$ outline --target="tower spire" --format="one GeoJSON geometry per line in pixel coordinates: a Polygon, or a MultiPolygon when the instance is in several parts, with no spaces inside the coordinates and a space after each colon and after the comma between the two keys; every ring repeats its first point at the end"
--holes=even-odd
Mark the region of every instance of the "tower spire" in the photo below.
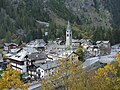
{"type": "Polygon", "coordinates": [[[71,28],[69,20],[68,21],[67,30],[70,31],[71,31],[71,28]]]}

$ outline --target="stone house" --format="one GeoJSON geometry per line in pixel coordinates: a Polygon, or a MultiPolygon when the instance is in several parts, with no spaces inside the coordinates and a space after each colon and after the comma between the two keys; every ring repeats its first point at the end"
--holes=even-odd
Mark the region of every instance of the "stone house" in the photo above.
{"type": "Polygon", "coordinates": [[[15,69],[19,70],[24,73],[28,72],[27,71],[27,67],[26,69],[27,65],[27,53],[28,55],[27,51],[23,50],[22,50],[16,54],[11,56],[7,58],[7,61],[11,64],[13,69],[15,69]]]}
{"type": "Polygon", "coordinates": [[[92,41],[89,39],[82,39],[80,40],[80,44],[84,49],[88,49],[86,48],[90,46],[93,45],[92,41]]]}
{"type": "Polygon", "coordinates": [[[28,73],[29,77],[32,77],[34,79],[41,79],[50,75],[50,74],[54,74],[55,68],[58,66],[57,61],[45,61],[47,62],[39,63],[35,63],[31,65],[32,67],[28,69],[28,73]]]}
{"type": "Polygon", "coordinates": [[[111,53],[111,46],[109,41],[97,41],[96,44],[99,48],[100,50],[100,55],[107,55],[111,53]]]}
{"type": "Polygon", "coordinates": [[[5,51],[9,52],[11,49],[15,49],[19,46],[15,43],[4,43],[4,51],[5,51]]]}
{"type": "Polygon", "coordinates": [[[45,50],[46,46],[46,42],[42,39],[38,39],[34,40],[27,44],[26,47],[30,47],[35,48],[39,51],[41,51],[45,50]]]}
{"type": "Polygon", "coordinates": [[[100,54],[100,48],[99,50],[98,46],[94,45],[92,45],[88,47],[87,48],[84,52],[85,54],[85,59],[93,57],[101,55],[100,54]]]}

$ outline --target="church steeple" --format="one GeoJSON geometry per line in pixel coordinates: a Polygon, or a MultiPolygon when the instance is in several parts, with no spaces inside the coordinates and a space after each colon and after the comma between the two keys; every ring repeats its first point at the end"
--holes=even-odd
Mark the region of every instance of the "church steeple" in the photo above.
{"type": "Polygon", "coordinates": [[[67,30],[69,31],[70,30],[71,32],[71,28],[70,23],[68,20],[67,30]]]}
{"type": "Polygon", "coordinates": [[[68,23],[66,33],[66,46],[72,46],[72,32],[70,22],[68,20],[68,23]]]}

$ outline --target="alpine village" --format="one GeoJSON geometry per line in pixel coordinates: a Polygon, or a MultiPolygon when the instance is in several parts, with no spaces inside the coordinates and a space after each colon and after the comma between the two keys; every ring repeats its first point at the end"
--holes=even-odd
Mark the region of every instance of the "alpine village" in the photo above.
{"type": "Polygon", "coordinates": [[[120,0],[0,0],[0,90],[120,90],[120,0]]]}

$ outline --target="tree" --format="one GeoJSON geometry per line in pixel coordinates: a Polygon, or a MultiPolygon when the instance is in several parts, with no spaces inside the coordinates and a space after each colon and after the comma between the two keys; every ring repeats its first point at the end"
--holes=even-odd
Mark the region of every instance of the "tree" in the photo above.
{"type": "Polygon", "coordinates": [[[92,83],[91,88],[94,90],[120,90],[120,72],[119,74],[120,70],[120,53],[118,52],[116,56],[117,63],[112,63],[107,65],[102,68],[99,68],[99,69],[95,71],[95,75],[93,76],[91,82],[92,82],[91,85],[92,83]]]}
{"type": "Polygon", "coordinates": [[[43,90],[53,90],[57,89],[64,90],[120,90],[120,75],[118,75],[120,67],[119,68],[120,53],[118,53],[116,57],[118,60],[117,59],[117,64],[115,63],[108,64],[102,68],[100,68],[96,70],[89,70],[89,68],[84,69],[84,71],[81,67],[81,63],[80,65],[81,62],[76,62],[76,63],[71,61],[70,59],[63,59],[59,61],[59,66],[56,70],[54,74],[42,80],[42,85],[41,85],[43,90]]]}
{"type": "Polygon", "coordinates": [[[10,31],[8,31],[6,37],[5,36],[5,41],[9,43],[11,42],[11,37],[12,35],[10,31]]]}
{"type": "Polygon", "coordinates": [[[118,63],[119,68],[120,66],[120,53],[119,51],[116,55],[116,59],[118,63]]]}
{"type": "Polygon", "coordinates": [[[95,86],[91,87],[95,90],[99,90],[97,89],[104,90],[109,90],[107,89],[112,90],[119,90],[120,89],[119,84],[120,86],[120,79],[117,75],[117,68],[115,68],[115,66],[111,64],[106,65],[104,68],[100,68],[96,71],[92,81],[93,82],[95,83],[91,83],[95,86]]]}
{"type": "Polygon", "coordinates": [[[79,59],[82,61],[84,61],[84,54],[83,49],[84,48],[80,47],[76,50],[76,52],[79,56],[79,59]]]}
{"type": "Polygon", "coordinates": [[[78,82],[80,82],[81,79],[77,79],[81,77],[80,76],[82,70],[81,66],[81,62],[79,60],[78,62],[74,60],[66,59],[61,59],[63,60],[59,60],[58,65],[59,65],[56,69],[54,73],[55,74],[50,75],[49,77],[45,77],[41,82],[41,86],[42,90],[53,90],[57,89],[68,90],[79,90],[77,89],[81,87],[78,86],[80,86],[78,82]],[[75,85],[77,86],[74,86],[75,85]]]}
{"type": "Polygon", "coordinates": [[[7,90],[12,89],[17,90],[22,89],[23,90],[27,90],[29,86],[29,84],[24,85],[24,83],[19,79],[20,71],[16,70],[14,70],[12,69],[10,64],[9,64],[6,69],[7,70],[3,71],[2,78],[0,81],[0,90],[4,90],[3,89],[7,90]]]}

